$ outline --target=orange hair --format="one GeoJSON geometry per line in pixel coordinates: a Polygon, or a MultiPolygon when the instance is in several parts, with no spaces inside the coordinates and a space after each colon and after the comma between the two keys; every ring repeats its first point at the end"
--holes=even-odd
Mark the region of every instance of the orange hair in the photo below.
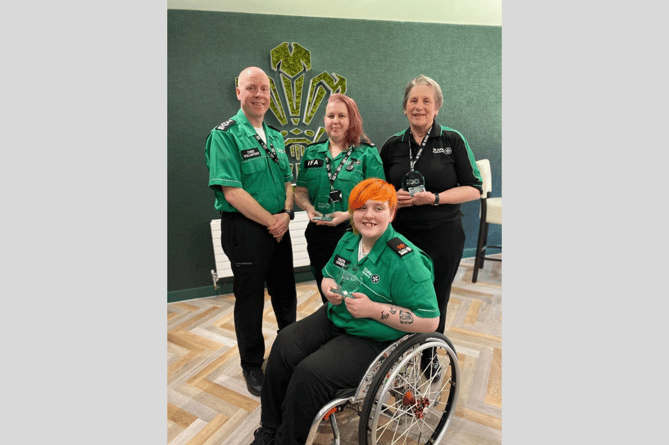
{"type": "Polygon", "coordinates": [[[397,195],[394,186],[385,181],[378,178],[367,178],[356,185],[352,190],[349,196],[349,211],[350,213],[359,208],[369,200],[373,200],[381,202],[388,202],[391,212],[395,210],[397,203],[397,195]]]}

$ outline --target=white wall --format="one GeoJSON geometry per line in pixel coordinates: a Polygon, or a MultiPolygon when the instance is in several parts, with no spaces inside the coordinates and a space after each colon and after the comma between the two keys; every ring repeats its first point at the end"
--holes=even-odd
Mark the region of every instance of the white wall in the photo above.
{"type": "Polygon", "coordinates": [[[168,9],[179,9],[238,12],[297,16],[379,20],[441,23],[473,25],[502,26],[502,0],[420,0],[416,1],[404,0],[243,0],[167,0],[168,9]]]}

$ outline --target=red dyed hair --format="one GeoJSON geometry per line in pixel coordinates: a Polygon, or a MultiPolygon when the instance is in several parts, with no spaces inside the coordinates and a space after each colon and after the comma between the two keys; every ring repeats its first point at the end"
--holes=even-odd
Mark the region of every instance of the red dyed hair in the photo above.
{"type": "Polygon", "coordinates": [[[363,124],[361,116],[356,103],[352,98],[340,93],[335,93],[329,97],[328,104],[334,102],[341,102],[347,107],[349,118],[349,127],[345,136],[345,142],[347,147],[351,145],[358,147],[363,139],[368,140],[368,139],[363,130],[363,124]]]}
{"type": "Polygon", "coordinates": [[[349,213],[359,208],[369,200],[373,200],[381,202],[388,202],[392,213],[397,205],[397,195],[394,186],[383,180],[378,178],[367,178],[356,185],[352,190],[349,196],[349,213]]]}

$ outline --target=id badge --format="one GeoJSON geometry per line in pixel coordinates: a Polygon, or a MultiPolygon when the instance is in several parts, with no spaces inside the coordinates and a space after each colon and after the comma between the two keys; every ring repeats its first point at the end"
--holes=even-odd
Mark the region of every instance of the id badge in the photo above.
{"type": "Polygon", "coordinates": [[[330,198],[331,198],[333,202],[338,202],[342,201],[342,192],[339,190],[334,190],[330,192],[330,198]]]}

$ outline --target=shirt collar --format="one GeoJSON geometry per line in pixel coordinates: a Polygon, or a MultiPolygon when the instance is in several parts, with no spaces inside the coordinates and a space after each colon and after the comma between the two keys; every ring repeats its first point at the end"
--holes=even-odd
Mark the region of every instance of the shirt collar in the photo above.
{"type": "Polygon", "coordinates": [[[382,236],[378,239],[371,250],[365,258],[372,262],[372,263],[377,264],[379,259],[386,248],[388,248],[387,241],[397,236],[397,233],[390,223],[388,227],[382,236]]]}
{"type": "MultiPolygon", "coordinates": [[[[437,123],[435,118],[433,122],[428,138],[435,137],[437,137],[441,135],[441,126],[437,123]]],[[[402,141],[407,143],[410,141],[411,133],[411,129],[409,126],[402,137],[402,141]]]]}
{"type": "MultiPolygon", "coordinates": [[[[246,116],[242,108],[240,108],[235,117],[235,120],[240,124],[247,136],[253,137],[257,134],[255,129],[246,116]]],[[[263,120],[263,129],[266,135],[268,135],[267,127],[263,120]]]]}

